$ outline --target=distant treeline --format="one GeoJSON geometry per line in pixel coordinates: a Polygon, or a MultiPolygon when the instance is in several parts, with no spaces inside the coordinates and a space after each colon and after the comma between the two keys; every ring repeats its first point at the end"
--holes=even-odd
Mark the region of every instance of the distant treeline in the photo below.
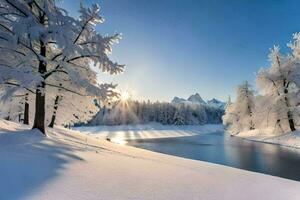
{"type": "Polygon", "coordinates": [[[224,112],[223,109],[213,107],[205,105],[197,104],[187,104],[181,103],[177,104],[171,103],[154,102],[124,101],[120,101],[111,107],[103,106],[100,110],[95,116],[88,124],[91,125],[110,125],[133,124],[142,124],[152,122],[158,122],[164,124],[187,125],[192,125],[212,123],[222,123],[222,116],[224,112]]]}

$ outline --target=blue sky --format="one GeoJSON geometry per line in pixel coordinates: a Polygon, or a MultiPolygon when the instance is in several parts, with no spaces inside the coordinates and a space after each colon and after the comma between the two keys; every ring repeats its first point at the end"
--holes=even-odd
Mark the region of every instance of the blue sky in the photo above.
{"type": "MultiPolygon", "coordinates": [[[[170,101],[174,96],[187,97],[191,94],[197,92],[206,100],[214,97],[225,101],[229,95],[234,96],[236,85],[247,80],[254,85],[255,73],[261,67],[269,65],[267,56],[269,49],[274,45],[280,45],[283,51],[287,51],[286,43],[290,41],[293,33],[300,31],[300,14],[299,10],[300,2],[296,0],[226,0],[103,0],[82,0],[83,4],[99,3],[102,10],[102,15],[107,20],[96,28],[103,34],[118,32],[123,33],[123,38],[119,44],[115,45],[111,57],[114,60],[127,65],[126,71],[120,75],[112,76],[100,74],[98,79],[102,82],[110,82],[117,83],[122,90],[127,90],[132,93],[134,98],[166,101],[170,101]]],[[[63,0],[62,6],[69,11],[71,15],[78,16],[79,0],[63,0]]]]}

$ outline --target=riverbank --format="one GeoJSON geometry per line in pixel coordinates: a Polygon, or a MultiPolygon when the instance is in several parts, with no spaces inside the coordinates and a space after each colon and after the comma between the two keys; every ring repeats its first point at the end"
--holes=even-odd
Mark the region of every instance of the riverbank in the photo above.
{"type": "Polygon", "coordinates": [[[214,164],[186,159],[148,151],[127,146],[114,144],[105,140],[99,140],[79,132],[62,128],[48,129],[48,137],[43,137],[36,131],[30,130],[25,126],[5,121],[0,121],[0,199],[69,199],[78,200],[87,199],[91,200],[95,199],[143,199],[147,200],[172,199],[203,199],[207,200],[224,199],[241,199],[250,200],[263,198],[267,200],[280,199],[297,200],[300,194],[300,183],[298,182],[262,174],[255,173],[214,164]]]}
{"type": "Polygon", "coordinates": [[[274,135],[272,129],[256,129],[258,130],[245,131],[241,132],[235,136],[243,138],[248,140],[262,142],[266,143],[275,144],[287,147],[295,148],[300,149],[300,131],[298,131],[290,132],[278,135],[274,135]]]}
{"type": "Polygon", "coordinates": [[[110,126],[103,126],[105,125],[97,126],[89,126],[75,127],[74,130],[77,130],[85,134],[90,135],[96,138],[100,139],[104,139],[108,138],[117,140],[122,141],[126,140],[145,139],[163,138],[180,137],[192,136],[200,134],[204,134],[213,132],[222,131],[224,130],[224,126],[221,124],[216,124],[194,125],[180,125],[182,126],[174,125],[163,125],[159,123],[149,123],[147,124],[126,125],[110,126]]]}

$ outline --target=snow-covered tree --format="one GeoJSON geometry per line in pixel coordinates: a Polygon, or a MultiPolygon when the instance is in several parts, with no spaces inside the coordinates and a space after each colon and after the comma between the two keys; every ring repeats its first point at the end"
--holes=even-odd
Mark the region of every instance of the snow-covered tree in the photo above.
{"type": "MultiPolygon", "coordinates": [[[[115,74],[123,71],[124,66],[111,61],[108,56],[111,52],[112,45],[120,39],[120,35],[116,34],[109,36],[103,36],[94,29],[96,25],[105,21],[99,14],[100,8],[96,3],[89,8],[80,5],[80,19],[71,18],[66,11],[56,5],[55,0],[45,0],[41,1],[33,0],[26,1],[20,0],[0,0],[0,83],[10,87],[6,92],[12,95],[20,89],[35,93],[35,110],[33,127],[38,129],[45,134],[46,104],[46,99],[48,88],[56,88],[59,98],[62,94],[67,92],[81,96],[96,97],[105,98],[109,90],[115,86],[106,84],[103,88],[97,84],[95,71],[91,68],[91,63],[104,72],[115,74]]],[[[55,99],[52,104],[55,105],[55,99]]]]}
{"type": "Polygon", "coordinates": [[[229,100],[226,104],[224,112],[224,115],[222,117],[223,124],[228,127],[230,127],[236,120],[236,115],[234,113],[234,105],[231,101],[231,99],[229,99],[229,100]]]}
{"type": "Polygon", "coordinates": [[[270,108],[268,112],[268,116],[271,115],[272,124],[273,124],[275,128],[278,128],[282,131],[288,131],[286,130],[295,131],[296,129],[296,122],[299,115],[299,111],[297,105],[299,102],[299,98],[300,74],[299,43],[299,34],[294,34],[295,41],[289,45],[292,49],[292,55],[281,55],[279,51],[279,47],[275,46],[271,51],[269,58],[272,65],[268,68],[264,68],[259,70],[256,81],[259,88],[261,92],[269,100],[270,108]]]}
{"type": "Polygon", "coordinates": [[[291,53],[285,54],[281,54],[278,46],[274,46],[269,54],[270,66],[266,68],[261,68],[256,77],[256,82],[260,95],[253,97],[253,91],[247,89],[246,85],[239,87],[236,103],[226,105],[225,114],[223,117],[223,123],[229,126],[233,132],[238,132],[246,129],[261,128],[273,128],[273,133],[280,133],[290,131],[295,131],[300,121],[300,41],[300,33],[293,34],[293,41],[288,44],[291,50],[291,53]],[[240,108],[244,108],[243,112],[240,108]],[[244,112],[244,116],[240,114],[244,112]]]}
{"type": "Polygon", "coordinates": [[[223,123],[228,126],[229,126],[229,131],[234,134],[244,130],[251,130],[255,129],[254,118],[255,103],[254,96],[254,92],[249,85],[247,81],[244,82],[244,83],[238,86],[237,90],[237,94],[236,101],[233,103],[227,103],[226,107],[225,114],[223,117],[223,123]]]}
{"type": "Polygon", "coordinates": [[[227,106],[228,107],[232,105],[232,103],[231,96],[228,96],[228,101],[227,99],[226,103],[224,107],[226,113],[227,106]]]}
{"type": "Polygon", "coordinates": [[[1,87],[0,94],[0,105],[1,109],[0,112],[0,116],[1,118],[5,118],[14,121],[23,122],[23,123],[28,125],[29,123],[29,119],[30,113],[29,106],[33,99],[33,95],[32,95],[26,90],[19,90],[12,95],[7,95],[9,94],[5,91],[8,89],[9,91],[9,87],[5,86],[6,87],[1,87]]]}
{"type": "Polygon", "coordinates": [[[1,117],[8,120],[15,121],[19,122],[22,121],[23,116],[24,112],[24,108],[23,106],[24,102],[22,101],[22,97],[19,97],[15,95],[3,102],[2,103],[1,108],[2,106],[1,113],[1,117]]]}
{"type": "Polygon", "coordinates": [[[174,114],[173,123],[176,125],[183,125],[185,124],[185,120],[184,113],[183,105],[178,105],[174,114]]]}
{"type": "MultiPolygon", "coordinates": [[[[72,125],[78,123],[85,123],[88,121],[98,112],[99,108],[95,102],[99,102],[103,103],[109,99],[113,97],[117,96],[117,93],[113,91],[114,87],[111,85],[103,84],[99,86],[105,93],[101,94],[101,96],[97,98],[97,100],[95,96],[84,96],[64,91],[59,88],[57,93],[53,92],[49,92],[48,98],[47,99],[50,103],[46,105],[51,112],[46,113],[46,123],[52,128],[55,124],[62,125],[68,125],[66,124],[72,125]]],[[[52,87],[48,89],[53,89],[52,87]]]]}

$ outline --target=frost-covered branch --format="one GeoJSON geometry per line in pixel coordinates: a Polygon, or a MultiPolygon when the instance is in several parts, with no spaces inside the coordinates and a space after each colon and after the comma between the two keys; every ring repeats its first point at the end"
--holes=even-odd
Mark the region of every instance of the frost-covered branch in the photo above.
{"type": "Polygon", "coordinates": [[[72,90],[64,87],[60,85],[50,84],[52,83],[46,83],[47,86],[49,86],[64,90],[67,92],[69,92],[82,96],[88,96],[83,94],[82,94],[72,90]]]}
{"type": "Polygon", "coordinates": [[[28,91],[34,94],[36,93],[33,91],[33,90],[26,87],[20,85],[20,84],[9,82],[3,82],[5,83],[1,83],[7,85],[15,86],[26,89],[28,91]]]}

